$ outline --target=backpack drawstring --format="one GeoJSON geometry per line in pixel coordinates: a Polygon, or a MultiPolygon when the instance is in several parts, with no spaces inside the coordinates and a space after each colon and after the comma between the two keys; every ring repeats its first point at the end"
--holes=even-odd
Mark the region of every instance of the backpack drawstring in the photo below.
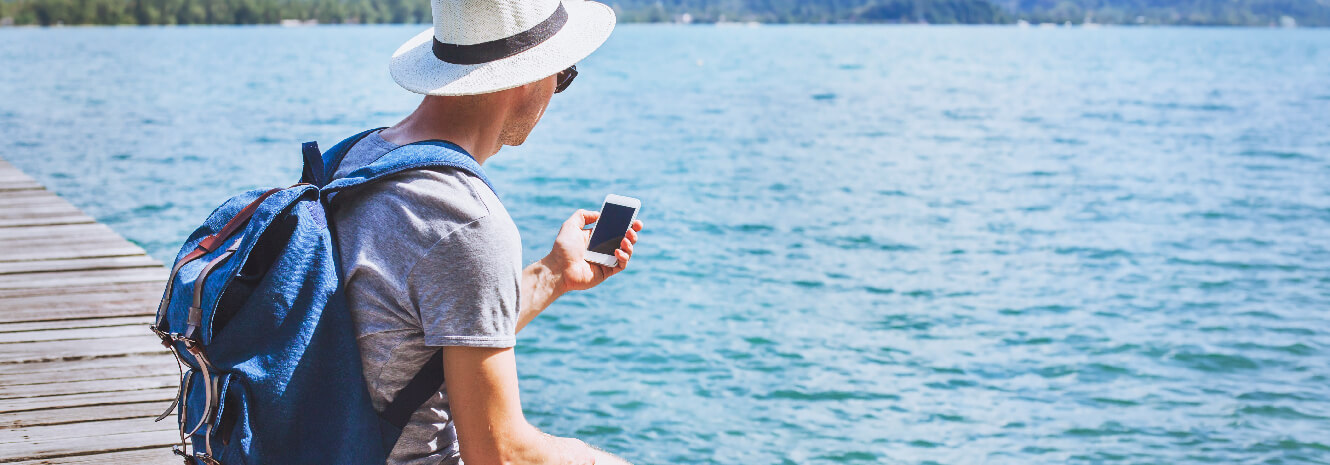
{"type": "Polygon", "coordinates": [[[197,424],[185,435],[190,436],[196,433],[203,424],[207,423],[211,414],[214,403],[214,384],[212,380],[209,367],[210,363],[204,354],[201,346],[191,341],[186,343],[187,349],[197,360],[202,372],[205,391],[205,405],[204,410],[197,424]]]}
{"type": "MultiPolygon", "coordinates": [[[[241,240],[236,240],[222,254],[205,264],[194,283],[193,296],[193,304],[189,309],[186,331],[184,335],[163,332],[156,326],[150,327],[162,340],[163,345],[170,349],[177,362],[181,377],[176,397],[164,412],[155,419],[159,421],[169,415],[179,403],[182,410],[187,412],[188,399],[184,390],[184,360],[173,342],[182,342],[187,350],[194,358],[202,374],[205,392],[205,404],[204,409],[197,423],[187,433],[184,415],[178,416],[178,430],[180,434],[182,450],[186,445],[186,439],[196,433],[207,423],[208,427],[204,435],[205,457],[210,459],[212,455],[211,440],[213,429],[211,420],[219,403],[220,394],[219,389],[212,376],[212,365],[205,352],[197,334],[201,325],[202,315],[201,301],[205,281],[214,268],[232,256],[238,249],[241,240]]],[[[168,288],[168,296],[176,274],[184,263],[175,265],[168,288]]],[[[160,308],[159,314],[164,315],[160,308]]]]}
{"type": "MultiPolygon", "coordinates": [[[[187,448],[187,438],[197,432],[206,422],[209,426],[205,440],[205,447],[209,458],[212,454],[210,439],[212,428],[209,421],[214,413],[220,393],[212,378],[211,368],[212,364],[208,359],[201,344],[195,340],[175,334],[162,332],[154,326],[152,330],[162,338],[163,344],[169,348],[177,361],[178,368],[181,373],[181,381],[178,387],[177,395],[170,405],[155,421],[159,421],[170,415],[178,404],[183,412],[188,412],[188,398],[184,391],[184,385],[185,377],[183,367],[185,363],[178,350],[172,342],[182,342],[190,354],[194,356],[203,377],[205,392],[205,406],[198,423],[187,433],[184,415],[179,415],[177,419],[181,442],[180,448],[187,448]]],[[[179,454],[184,455],[182,450],[179,454]]]]}

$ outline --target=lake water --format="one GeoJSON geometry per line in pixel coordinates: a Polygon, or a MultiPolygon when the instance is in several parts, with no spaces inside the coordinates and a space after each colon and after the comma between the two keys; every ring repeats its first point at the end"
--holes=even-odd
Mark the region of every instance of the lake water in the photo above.
{"type": "MultiPolygon", "coordinates": [[[[568,92],[558,95],[526,146],[506,149],[486,165],[522,232],[528,261],[545,254],[560,221],[577,208],[594,209],[607,192],[638,196],[647,228],[630,270],[600,288],[559,301],[519,337],[521,388],[529,419],[549,433],[580,437],[643,464],[1011,463],[1328,463],[1330,454],[1330,30],[1108,28],[1095,30],[952,27],[697,27],[625,25],[589,60],[568,92]]],[[[0,154],[164,261],[218,202],[245,188],[290,184],[299,177],[299,142],[318,139],[325,147],[363,128],[392,124],[419,101],[394,85],[387,73],[387,56],[422,26],[290,28],[260,27],[0,29],[0,154]]]]}

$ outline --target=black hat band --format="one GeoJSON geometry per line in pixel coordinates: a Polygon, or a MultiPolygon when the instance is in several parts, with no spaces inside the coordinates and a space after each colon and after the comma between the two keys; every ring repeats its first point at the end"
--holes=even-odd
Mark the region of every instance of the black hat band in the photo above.
{"type": "Polygon", "coordinates": [[[547,19],[527,30],[512,36],[487,42],[467,45],[448,44],[440,42],[436,36],[433,40],[433,53],[439,59],[449,63],[461,65],[470,65],[486,63],[509,57],[529,49],[547,40],[560,30],[567,21],[567,13],[561,1],[558,7],[547,19]]]}

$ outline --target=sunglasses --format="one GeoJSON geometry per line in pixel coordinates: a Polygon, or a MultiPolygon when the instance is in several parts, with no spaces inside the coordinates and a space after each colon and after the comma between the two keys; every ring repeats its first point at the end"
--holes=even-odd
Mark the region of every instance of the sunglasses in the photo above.
{"type": "Polygon", "coordinates": [[[578,73],[575,64],[557,74],[557,81],[554,93],[559,93],[564,91],[572,82],[578,73]]]}

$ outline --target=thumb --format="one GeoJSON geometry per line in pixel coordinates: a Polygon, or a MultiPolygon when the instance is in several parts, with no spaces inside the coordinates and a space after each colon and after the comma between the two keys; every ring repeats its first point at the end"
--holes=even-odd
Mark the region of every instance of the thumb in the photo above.
{"type": "Polygon", "coordinates": [[[584,228],[588,225],[596,222],[600,215],[598,212],[594,212],[582,209],[579,209],[564,223],[563,228],[569,228],[579,230],[584,228]]]}

